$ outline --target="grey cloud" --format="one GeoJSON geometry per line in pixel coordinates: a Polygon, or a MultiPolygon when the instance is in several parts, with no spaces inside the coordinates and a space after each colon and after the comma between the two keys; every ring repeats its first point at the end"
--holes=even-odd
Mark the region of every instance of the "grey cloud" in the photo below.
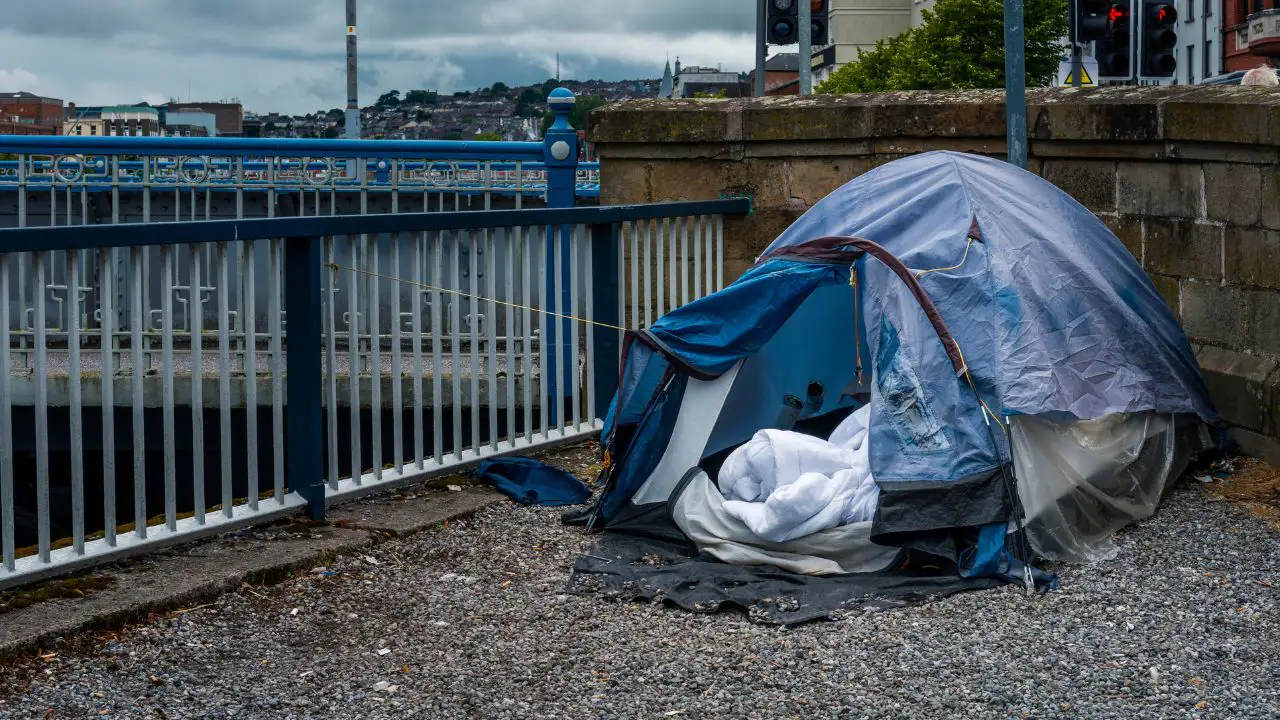
{"type": "MultiPolygon", "coordinates": [[[[0,20],[0,72],[22,69],[39,77],[40,87],[26,89],[62,94],[85,103],[128,101],[147,93],[172,93],[193,83],[195,95],[239,96],[254,109],[298,112],[343,102],[344,0],[6,0],[0,20]],[[105,98],[107,92],[127,95],[105,98]]],[[[560,51],[563,69],[579,78],[633,79],[657,77],[668,49],[691,55],[703,50],[702,63],[749,64],[754,1],[750,0],[359,0],[361,99],[365,102],[388,89],[429,85],[447,91],[485,86],[499,80],[512,84],[541,82],[553,72],[555,52],[560,51]],[[741,49],[738,58],[721,57],[705,49],[705,38],[718,38],[716,48],[741,49]]]]}

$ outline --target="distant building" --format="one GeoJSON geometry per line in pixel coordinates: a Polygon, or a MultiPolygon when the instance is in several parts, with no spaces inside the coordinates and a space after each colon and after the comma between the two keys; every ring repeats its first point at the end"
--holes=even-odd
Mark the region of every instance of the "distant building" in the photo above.
{"type": "Polygon", "coordinates": [[[658,94],[658,98],[669,98],[673,97],[674,80],[670,61],[668,60],[665,66],[663,76],[660,83],[658,94]]]}
{"type": "Polygon", "coordinates": [[[681,68],[678,58],[673,83],[672,97],[681,98],[692,97],[701,92],[718,92],[730,97],[739,97],[749,93],[744,92],[745,80],[738,72],[726,72],[720,69],[692,66],[681,68]]]}
{"type": "Polygon", "coordinates": [[[211,137],[217,136],[217,119],[213,113],[201,112],[168,111],[165,115],[163,123],[166,128],[177,125],[182,126],[201,126],[205,132],[198,136],[211,137]]]}
{"type": "MultiPolygon", "coordinates": [[[[1220,28],[1224,13],[1223,0],[1182,0],[1176,4],[1178,15],[1177,29],[1178,37],[1176,83],[1193,85],[1223,72],[1223,39],[1220,28]]],[[[1226,0],[1229,6],[1232,0],[1226,0]]]]}
{"type": "Polygon", "coordinates": [[[15,134],[58,134],[66,117],[62,99],[39,96],[28,92],[21,91],[0,93],[0,120],[14,124],[35,125],[54,129],[52,132],[35,132],[15,134]]]}
{"type": "MultiPolygon", "coordinates": [[[[774,90],[784,85],[798,80],[798,63],[799,53],[779,53],[767,59],[765,65],[765,95],[775,94],[774,90]]],[[[756,85],[756,73],[753,69],[748,75],[748,82],[754,94],[756,85]]]]}
{"type": "Polygon", "coordinates": [[[169,122],[165,124],[161,132],[164,137],[208,137],[208,127],[198,124],[181,124],[169,122]]]}
{"type": "MultiPolygon", "coordinates": [[[[831,0],[829,14],[829,34],[834,52],[834,57],[828,70],[824,70],[824,77],[845,64],[858,60],[859,53],[873,49],[877,42],[897,35],[920,23],[921,10],[931,7],[933,0],[831,0]]],[[[815,76],[815,84],[821,81],[815,76]]]]}
{"type": "MultiPolygon", "coordinates": [[[[1251,69],[1266,65],[1274,67],[1280,48],[1280,7],[1272,3],[1270,8],[1265,8],[1262,2],[1246,0],[1222,0],[1221,45],[1225,53],[1225,60],[1221,68],[1224,73],[1251,69]]],[[[1180,20],[1185,7],[1179,5],[1180,20]]],[[[1203,15],[1213,11],[1210,7],[1204,10],[1203,15]]]]}
{"type": "Polygon", "coordinates": [[[170,102],[166,108],[168,113],[184,113],[188,112],[209,113],[215,116],[215,128],[218,136],[243,136],[243,107],[239,102],[223,103],[180,103],[170,102]]]}
{"type": "Polygon", "coordinates": [[[142,137],[158,136],[162,135],[158,109],[146,106],[107,106],[99,108],[83,108],[74,119],[67,120],[64,125],[64,134],[79,136],[119,136],[142,137]]]}
{"type": "Polygon", "coordinates": [[[55,135],[60,133],[61,128],[47,125],[40,125],[29,122],[19,122],[16,117],[0,113],[0,135],[55,135]]]}
{"type": "Polygon", "coordinates": [[[263,120],[257,117],[247,116],[242,120],[242,129],[243,137],[263,137],[263,131],[264,125],[263,120]]]}

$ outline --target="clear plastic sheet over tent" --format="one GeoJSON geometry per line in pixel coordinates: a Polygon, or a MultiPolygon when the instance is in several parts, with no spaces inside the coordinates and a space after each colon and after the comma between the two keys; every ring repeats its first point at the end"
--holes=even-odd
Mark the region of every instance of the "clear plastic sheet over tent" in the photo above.
{"type": "Polygon", "coordinates": [[[1116,530],[1152,515],[1166,490],[1184,469],[1189,447],[1180,447],[1176,416],[1146,412],[1110,415],[1094,421],[1055,422],[1042,417],[1026,416],[1012,418],[1013,455],[1019,495],[1025,509],[1027,534],[1033,550],[1046,559],[1069,562],[1094,562],[1112,559],[1117,551],[1111,537],[1116,530]]]}

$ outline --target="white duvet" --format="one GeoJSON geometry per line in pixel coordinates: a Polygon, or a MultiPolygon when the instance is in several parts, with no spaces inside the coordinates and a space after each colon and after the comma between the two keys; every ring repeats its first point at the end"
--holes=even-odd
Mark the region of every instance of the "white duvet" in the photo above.
{"type": "Polygon", "coordinates": [[[876,507],[879,490],[870,472],[867,439],[870,409],[868,404],[853,413],[825,440],[795,432],[779,430],[762,430],[728,457],[720,471],[718,484],[725,499],[724,510],[742,522],[757,536],[766,541],[782,543],[833,527],[872,520],[876,507]]]}

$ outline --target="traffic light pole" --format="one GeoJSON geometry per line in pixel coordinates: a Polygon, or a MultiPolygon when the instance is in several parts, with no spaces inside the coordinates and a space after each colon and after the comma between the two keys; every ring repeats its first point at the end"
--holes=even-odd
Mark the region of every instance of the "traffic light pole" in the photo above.
{"type": "Polygon", "coordinates": [[[760,97],[764,96],[766,91],[766,83],[765,70],[767,50],[767,38],[766,34],[767,16],[767,0],[757,0],[757,28],[756,51],[755,96],[760,97]]]}
{"type": "Polygon", "coordinates": [[[1082,48],[1078,43],[1072,42],[1072,54],[1070,74],[1069,75],[1070,85],[1074,87],[1083,87],[1082,48]]]}
{"type": "Polygon", "coordinates": [[[1027,126],[1027,113],[1025,93],[1025,47],[1023,17],[1023,0],[1004,0],[1004,29],[1006,88],[1006,118],[1008,162],[1025,169],[1028,163],[1027,126]]]}
{"type": "Polygon", "coordinates": [[[798,20],[799,50],[798,64],[799,76],[799,95],[806,96],[812,94],[812,8],[809,0],[798,0],[799,4],[798,9],[799,13],[798,20]]]}

